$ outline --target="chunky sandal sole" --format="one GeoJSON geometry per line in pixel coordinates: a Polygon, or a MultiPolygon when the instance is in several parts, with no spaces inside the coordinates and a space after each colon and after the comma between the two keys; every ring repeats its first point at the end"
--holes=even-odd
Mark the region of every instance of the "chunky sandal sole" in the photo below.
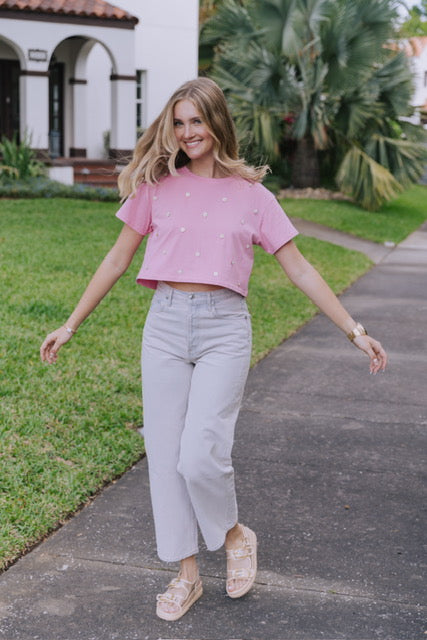
{"type": "Polygon", "coordinates": [[[188,612],[191,607],[203,594],[203,589],[201,581],[194,589],[189,597],[189,599],[183,603],[179,611],[171,612],[162,611],[160,607],[157,604],[156,612],[157,616],[162,619],[168,621],[175,621],[179,619],[188,612]]]}
{"type": "MultiPolygon", "coordinates": [[[[230,598],[235,599],[239,598],[246,594],[252,587],[254,583],[256,578],[257,566],[257,538],[255,532],[243,525],[241,525],[244,531],[248,544],[252,545],[255,551],[251,558],[251,570],[253,570],[253,577],[248,579],[248,582],[242,587],[238,590],[233,591],[229,593],[228,586],[228,579],[226,585],[226,589],[227,593],[230,598]]],[[[232,577],[231,580],[235,580],[232,577]]]]}

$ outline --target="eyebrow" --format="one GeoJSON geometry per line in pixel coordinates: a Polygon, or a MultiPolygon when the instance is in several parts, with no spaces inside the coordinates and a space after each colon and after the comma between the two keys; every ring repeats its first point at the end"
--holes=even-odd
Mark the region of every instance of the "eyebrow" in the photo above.
{"type": "MultiPolygon", "coordinates": [[[[195,116],[189,119],[192,121],[195,120],[201,120],[202,118],[202,116],[195,116]]],[[[183,119],[178,117],[173,117],[174,121],[178,121],[182,122],[183,119]]]]}

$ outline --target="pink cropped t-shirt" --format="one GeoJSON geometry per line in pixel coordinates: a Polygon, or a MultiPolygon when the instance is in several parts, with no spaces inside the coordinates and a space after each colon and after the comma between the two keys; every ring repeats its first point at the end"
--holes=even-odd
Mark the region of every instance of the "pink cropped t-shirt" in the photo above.
{"type": "Polygon", "coordinates": [[[297,235],[297,231],[288,218],[272,193],[259,183],[252,183],[238,176],[232,176],[220,179],[203,177],[192,173],[187,167],[181,167],[177,176],[167,175],[154,185],[144,183],[139,186],[134,197],[126,199],[116,216],[141,235],[149,235],[143,262],[136,281],[145,286],[156,289],[158,281],[186,282],[212,284],[225,287],[247,296],[249,279],[253,264],[253,245],[259,245],[272,254],[297,235]]]}

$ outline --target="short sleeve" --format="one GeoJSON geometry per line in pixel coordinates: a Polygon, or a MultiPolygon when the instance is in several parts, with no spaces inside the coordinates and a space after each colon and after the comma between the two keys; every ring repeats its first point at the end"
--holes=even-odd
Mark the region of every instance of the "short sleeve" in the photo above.
{"type": "Polygon", "coordinates": [[[268,192],[263,211],[259,232],[259,243],[268,253],[273,254],[298,234],[297,230],[291,222],[286,214],[273,194],[268,192]]]}
{"type": "Polygon", "coordinates": [[[117,212],[116,216],[139,234],[145,235],[151,231],[152,209],[152,187],[146,183],[142,183],[138,188],[134,197],[128,197],[127,199],[117,212]]]}

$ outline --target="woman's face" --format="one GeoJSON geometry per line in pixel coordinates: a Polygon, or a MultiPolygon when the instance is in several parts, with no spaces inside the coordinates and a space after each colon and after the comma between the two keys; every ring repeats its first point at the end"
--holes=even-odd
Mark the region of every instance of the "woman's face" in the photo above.
{"type": "Polygon", "coordinates": [[[187,155],[191,161],[207,160],[213,157],[214,138],[213,138],[196,106],[189,100],[180,100],[175,106],[174,111],[174,129],[176,138],[180,147],[187,155]]]}

